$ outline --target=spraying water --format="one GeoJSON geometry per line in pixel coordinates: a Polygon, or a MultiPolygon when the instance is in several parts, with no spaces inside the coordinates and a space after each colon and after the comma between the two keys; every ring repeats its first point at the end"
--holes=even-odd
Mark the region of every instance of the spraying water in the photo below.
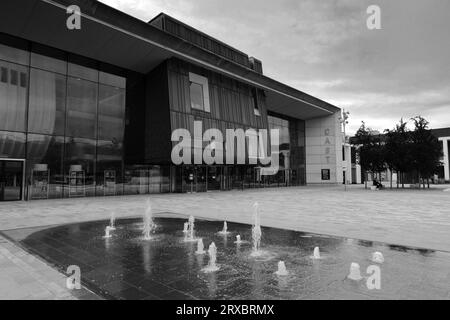
{"type": "Polygon", "coordinates": [[[238,244],[242,243],[241,237],[242,236],[238,235],[237,234],[235,243],[238,244]]]}
{"type": "Polygon", "coordinates": [[[105,229],[105,236],[104,234],[103,238],[111,238],[111,233],[110,235],[111,227],[109,226],[108,225],[105,229]]]}
{"type": "Polygon", "coordinates": [[[224,222],[222,231],[219,232],[219,234],[224,235],[226,235],[230,233],[231,232],[228,232],[227,222],[225,220],[224,222]]]}
{"type": "Polygon", "coordinates": [[[384,257],[382,253],[380,252],[374,252],[372,255],[372,260],[373,262],[381,264],[384,263],[384,257]]]}
{"type": "Polygon", "coordinates": [[[315,247],[314,250],[313,255],[313,259],[321,259],[320,251],[319,247],[315,247]]]}
{"type": "Polygon", "coordinates": [[[197,245],[197,249],[196,254],[203,254],[205,253],[204,248],[203,240],[201,238],[199,239],[198,240],[197,245]]]}
{"type": "Polygon", "coordinates": [[[144,229],[143,227],[144,240],[150,240],[151,238],[151,233],[154,233],[156,226],[153,220],[152,208],[149,199],[147,202],[147,207],[144,214],[143,219],[144,229]]]}
{"type": "Polygon", "coordinates": [[[195,238],[195,220],[194,216],[190,215],[187,223],[187,227],[185,235],[184,242],[190,242],[197,241],[195,238]]]}
{"type": "Polygon", "coordinates": [[[284,261],[279,261],[278,264],[278,269],[275,273],[280,276],[285,276],[289,274],[286,268],[284,261]]]}
{"type": "Polygon", "coordinates": [[[210,245],[208,250],[209,260],[207,267],[203,269],[203,272],[214,272],[219,270],[220,269],[217,265],[216,262],[217,250],[216,246],[214,242],[213,241],[210,245]]]}
{"type": "Polygon", "coordinates": [[[350,270],[350,272],[348,276],[349,279],[357,281],[361,280],[362,278],[360,270],[360,265],[357,263],[351,263],[350,270]]]}
{"type": "Polygon", "coordinates": [[[259,205],[256,201],[254,205],[253,221],[252,234],[253,246],[253,250],[254,254],[259,252],[262,233],[260,225],[259,209],[259,205]]]}
{"type": "Polygon", "coordinates": [[[183,229],[183,233],[187,234],[188,232],[189,224],[190,223],[186,222],[185,221],[183,229]]]}
{"type": "Polygon", "coordinates": [[[195,234],[194,228],[195,220],[194,216],[191,215],[189,218],[189,223],[188,221],[189,229],[189,236],[190,240],[194,240],[194,232],[195,234]]]}
{"type": "Polygon", "coordinates": [[[111,214],[110,221],[110,230],[114,230],[116,229],[115,226],[115,219],[116,221],[114,210],[111,214]]]}
{"type": "Polygon", "coordinates": [[[223,230],[222,231],[223,233],[227,233],[227,223],[228,222],[224,221],[223,230]]]}

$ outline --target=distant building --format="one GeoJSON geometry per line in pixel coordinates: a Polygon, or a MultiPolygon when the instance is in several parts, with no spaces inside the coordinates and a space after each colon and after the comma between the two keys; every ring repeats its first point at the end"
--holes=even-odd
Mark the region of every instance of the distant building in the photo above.
{"type": "MultiPolygon", "coordinates": [[[[433,180],[434,183],[450,183],[450,167],[449,160],[450,138],[450,127],[447,128],[431,129],[432,134],[441,142],[442,146],[442,151],[443,155],[441,159],[442,165],[438,173],[433,180]]],[[[350,138],[350,143],[346,145],[345,149],[347,153],[352,154],[351,159],[351,164],[344,163],[343,168],[351,166],[352,170],[352,174],[351,179],[352,183],[360,183],[364,182],[364,174],[361,170],[361,168],[357,161],[356,152],[356,147],[354,144],[354,137],[350,138]]],[[[387,172],[382,173],[382,179],[386,182],[390,182],[391,174],[389,170],[385,171],[387,172]]],[[[392,182],[395,183],[397,182],[397,177],[396,173],[392,173],[392,182]]],[[[406,183],[410,183],[411,178],[406,176],[406,183]]],[[[377,131],[372,134],[380,135],[381,134],[377,131]]],[[[383,140],[384,135],[380,136],[383,140]]],[[[368,178],[371,180],[371,177],[368,178]]]]}

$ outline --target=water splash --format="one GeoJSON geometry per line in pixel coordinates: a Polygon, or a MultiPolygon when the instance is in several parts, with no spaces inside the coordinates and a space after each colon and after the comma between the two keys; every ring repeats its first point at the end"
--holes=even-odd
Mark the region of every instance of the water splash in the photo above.
{"type": "Polygon", "coordinates": [[[348,276],[349,279],[357,281],[361,280],[362,278],[360,270],[360,267],[358,263],[351,263],[350,269],[350,273],[348,276]]]}
{"type": "Polygon", "coordinates": [[[320,251],[319,247],[315,247],[314,249],[312,258],[315,259],[321,259],[320,251]]]}
{"type": "Polygon", "coordinates": [[[287,276],[289,273],[286,268],[284,261],[279,261],[278,264],[278,270],[274,273],[277,274],[279,276],[287,276]]]}
{"type": "Polygon", "coordinates": [[[186,242],[190,242],[197,241],[195,238],[195,220],[194,216],[190,215],[188,220],[187,233],[186,231],[184,241],[186,242]]]}
{"type": "Polygon", "coordinates": [[[372,254],[372,258],[371,260],[376,263],[380,264],[384,263],[384,257],[382,253],[380,252],[375,252],[372,254]]]}
{"type": "Polygon", "coordinates": [[[257,254],[258,253],[260,249],[260,245],[262,234],[260,223],[259,209],[259,205],[256,201],[254,205],[253,204],[254,209],[253,218],[252,237],[253,245],[253,254],[257,254]]]}
{"type": "Polygon", "coordinates": [[[235,243],[237,244],[241,244],[243,241],[242,242],[241,237],[242,236],[238,235],[237,234],[235,243]]]}
{"type": "Polygon", "coordinates": [[[104,234],[103,238],[107,239],[112,237],[111,233],[110,235],[111,227],[109,226],[108,225],[105,229],[105,236],[104,234]]]}
{"type": "Polygon", "coordinates": [[[205,253],[203,241],[201,238],[199,238],[197,244],[197,249],[196,254],[203,254],[205,253]]]}
{"type": "Polygon", "coordinates": [[[217,254],[217,250],[216,246],[214,242],[213,241],[210,245],[208,250],[209,260],[207,267],[201,270],[206,273],[218,271],[220,269],[217,265],[216,262],[217,254]]]}
{"type": "Polygon", "coordinates": [[[223,227],[222,231],[217,232],[222,235],[227,235],[231,233],[229,231],[228,233],[227,221],[224,221],[223,227]]]}
{"type": "Polygon", "coordinates": [[[190,223],[186,222],[185,221],[183,229],[183,233],[186,234],[188,233],[189,224],[190,223]]]}
{"type": "Polygon", "coordinates": [[[152,239],[151,234],[155,232],[156,228],[156,225],[153,220],[153,215],[150,200],[148,200],[147,203],[147,207],[144,214],[143,219],[143,223],[144,227],[143,230],[144,240],[150,240],[152,239]]]}
{"type": "Polygon", "coordinates": [[[110,230],[116,230],[115,225],[115,221],[116,219],[114,211],[111,213],[110,222],[110,226],[109,224],[110,230]]]}

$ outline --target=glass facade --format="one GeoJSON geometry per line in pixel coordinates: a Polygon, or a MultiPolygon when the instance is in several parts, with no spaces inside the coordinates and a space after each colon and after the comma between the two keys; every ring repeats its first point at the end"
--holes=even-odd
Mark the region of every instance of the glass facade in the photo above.
{"type": "MultiPolygon", "coordinates": [[[[127,78],[122,70],[111,72],[112,67],[64,52],[17,39],[12,44],[0,34],[0,112],[0,166],[10,173],[7,180],[0,177],[0,199],[16,198],[17,193],[25,199],[45,199],[173,192],[196,192],[305,184],[304,121],[274,115],[268,116],[269,129],[279,129],[281,142],[279,155],[280,171],[276,176],[261,176],[257,165],[187,166],[174,166],[168,163],[150,165],[145,163],[144,155],[125,161],[125,125],[127,121],[127,114],[145,106],[140,97],[134,97],[134,91],[127,97],[127,80],[135,78],[127,78]],[[11,169],[16,167],[23,171],[23,179],[19,181],[20,174],[11,169]],[[125,109],[129,98],[131,102],[131,111],[125,109]],[[20,193],[14,191],[19,187],[20,193]]],[[[207,79],[197,76],[198,80],[190,83],[190,102],[197,108],[209,112],[207,79]]],[[[140,138],[137,134],[128,140],[127,150],[142,148],[141,144],[132,141],[140,138]]],[[[255,99],[253,109],[260,110],[255,99]]]]}
{"type": "Polygon", "coordinates": [[[4,44],[0,44],[0,159],[22,160],[26,158],[25,175],[25,198],[30,199],[56,198],[82,196],[119,195],[124,193],[123,172],[123,148],[125,117],[125,96],[126,78],[103,70],[93,61],[87,66],[76,63],[66,53],[28,43],[23,46],[31,49],[25,50],[4,44]]]}
{"type": "Polygon", "coordinates": [[[278,129],[279,131],[280,142],[279,151],[279,163],[280,169],[277,175],[264,177],[268,180],[267,183],[270,184],[302,185],[306,184],[305,171],[305,125],[304,121],[283,116],[268,115],[268,119],[269,129],[278,129]]]}

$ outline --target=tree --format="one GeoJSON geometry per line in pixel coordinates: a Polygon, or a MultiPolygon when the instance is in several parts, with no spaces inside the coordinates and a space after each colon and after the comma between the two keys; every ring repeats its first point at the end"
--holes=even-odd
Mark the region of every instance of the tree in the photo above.
{"type": "Polygon", "coordinates": [[[404,122],[402,118],[393,130],[385,130],[386,135],[385,152],[385,161],[391,172],[391,189],[392,187],[392,172],[397,172],[397,189],[399,186],[399,179],[401,176],[402,188],[404,188],[404,182],[403,175],[412,169],[411,162],[412,164],[411,151],[411,134],[407,127],[407,122],[404,122]]]}
{"type": "Polygon", "coordinates": [[[416,172],[419,179],[419,187],[421,178],[425,189],[425,180],[428,180],[428,188],[429,186],[429,178],[438,171],[439,166],[441,166],[440,158],[442,155],[441,146],[438,140],[431,132],[428,128],[429,122],[419,115],[412,119],[414,122],[415,128],[411,135],[412,144],[411,147],[412,167],[416,172]]]}
{"type": "Polygon", "coordinates": [[[374,176],[378,173],[380,173],[386,169],[385,160],[385,152],[383,144],[381,143],[381,139],[380,135],[374,135],[372,130],[370,128],[366,128],[364,120],[355,135],[355,144],[359,145],[357,151],[359,156],[361,168],[365,171],[366,175],[365,182],[367,188],[367,173],[370,172],[374,176]]]}

